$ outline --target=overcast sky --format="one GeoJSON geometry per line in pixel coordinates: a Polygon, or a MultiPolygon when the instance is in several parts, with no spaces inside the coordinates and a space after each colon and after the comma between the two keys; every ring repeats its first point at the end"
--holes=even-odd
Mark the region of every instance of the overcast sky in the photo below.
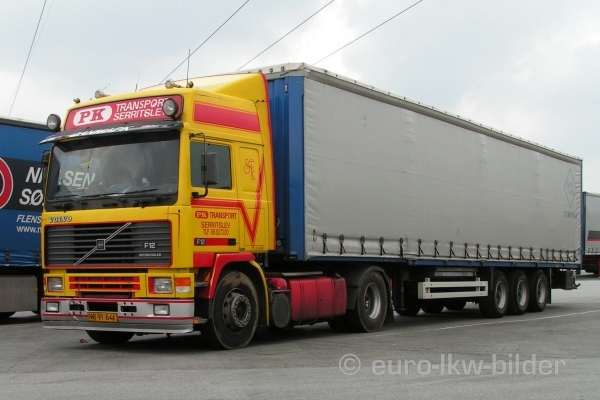
{"type": "MultiPolygon", "coordinates": [[[[422,4],[389,23],[373,34],[318,65],[378,87],[435,106],[584,159],[584,190],[600,192],[600,134],[600,1],[518,0],[425,0],[422,4]]],[[[13,113],[14,117],[43,121],[51,111],[62,115],[73,97],[89,98],[99,87],[112,94],[156,83],[241,4],[242,0],[199,1],[116,1],[49,0],[38,37],[13,113]]],[[[224,28],[193,56],[190,65],[191,76],[197,76],[235,70],[267,45],[324,4],[328,0],[252,0],[224,28]]],[[[314,62],[334,49],[410,4],[415,0],[336,0],[330,7],[249,66],[254,67],[286,62],[314,62]]],[[[0,1],[0,115],[7,115],[11,101],[43,1],[39,0],[0,1]]],[[[186,71],[182,68],[174,77],[183,77],[186,71]]]]}

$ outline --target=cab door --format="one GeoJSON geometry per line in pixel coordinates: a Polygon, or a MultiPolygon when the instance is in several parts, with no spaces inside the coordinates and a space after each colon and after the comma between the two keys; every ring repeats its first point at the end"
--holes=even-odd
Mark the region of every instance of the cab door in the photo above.
{"type": "Polygon", "coordinates": [[[242,248],[248,251],[260,251],[266,249],[268,236],[268,224],[269,220],[268,209],[268,205],[266,193],[265,164],[262,146],[258,145],[244,144],[239,144],[237,150],[235,163],[237,172],[236,176],[237,180],[238,195],[241,204],[243,221],[240,227],[240,235],[242,239],[242,248]]]}
{"type": "Polygon", "coordinates": [[[243,220],[234,177],[234,148],[230,143],[210,140],[206,141],[193,139],[190,144],[191,187],[194,194],[192,204],[194,220],[193,232],[195,250],[202,252],[213,252],[217,253],[238,251],[240,244],[240,226],[243,220]],[[205,184],[208,189],[206,193],[205,184]]]}

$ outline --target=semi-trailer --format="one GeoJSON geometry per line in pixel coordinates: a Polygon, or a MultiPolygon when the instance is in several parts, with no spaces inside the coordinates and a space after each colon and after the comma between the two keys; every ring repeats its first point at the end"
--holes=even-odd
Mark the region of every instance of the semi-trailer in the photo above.
{"type": "Polygon", "coordinates": [[[584,245],[584,251],[582,267],[587,272],[597,275],[600,273],[600,194],[584,192],[582,196],[583,203],[582,208],[582,228],[583,235],[582,242],[584,245]]]}
{"type": "Polygon", "coordinates": [[[47,328],[86,330],[99,343],[127,342],[134,334],[199,332],[217,346],[230,349],[247,345],[260,325],[280,329],[327,320],[333,330],[375,331],[394,318],[394,311],[404,315],[462,309],[467,302],[476,302],[486,318],[542,310],[551,302],[551,288],[575,289],[575,272],[581,265],[581,160],[468,120],[306,64],[286,64],[250,72],[172,81],[147,89],[73,104],[62,124],[59,116],[51,115],[47,122],[55,132],[42,142],[52,144],[42,219],[42,243],[45,290],[42,317],[47,328]]]}
{"type": "Polygon", "coordinates": [[[48,146],[40,146],[38,142],[50,134],[46,125],[12,118],[0,118],[0,320],[8,318],[17,311],[32,311],[37,312],[42,290],[40,256],[40,216],[43,200],[42,184],[43,170],[41,161],[43,151],[48,146]]]}

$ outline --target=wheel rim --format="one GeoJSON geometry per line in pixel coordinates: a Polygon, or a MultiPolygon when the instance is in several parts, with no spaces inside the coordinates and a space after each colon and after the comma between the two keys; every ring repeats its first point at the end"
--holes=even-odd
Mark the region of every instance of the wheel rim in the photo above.
{"type": "Polygon", "coordinates": [[[378,287],[374,282],[370,282],[366,288],[363,300],[363,305],[365,309],[367,316],[371,319],[376,319],[379,315],[381,311],[382,307],[382,297],[378,287]]]}
{"type": "Polygon", "coordinates": [[[546,287],[545,283],[543,279],[539,279],[536,286],[536,295],[538,304],[544,304],[546,301],[546,287]]]}
{"type": "Polygon", "coordinates": [[[223,317],[225,322],[228,327],[234,330],[239,330],[245,328],[250,322],[252,318],[252,307],[250,299],[243,293],[236,289],[232,289],[227,294],[223,302],[223,317]]]}
{"type": "Polygon", "coordinates": [[[504,282],[501,281],[497,283],[496,288],[495,299],[496,305],[499,310],[503,310],[505,308],[507,300],[506,286],[504,282]]]}
{"type": "Polygon", "coordinates": [[[525,281],[521,279],[521,280],[518,281],[516,289],[516,293],[517,301],[518,305],[522,308],[526,306],[528,294],[527,291],[527,285],[525,281]]]}

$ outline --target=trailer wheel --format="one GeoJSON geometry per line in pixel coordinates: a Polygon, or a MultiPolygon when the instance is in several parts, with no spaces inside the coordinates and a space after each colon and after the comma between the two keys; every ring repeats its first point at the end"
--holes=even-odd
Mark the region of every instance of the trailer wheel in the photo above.
{"type": "Polygon", "coordinates": [[[546,306],[549,296],[549,289],[548,280],[546,275],[543,270],[537,270],[533,275],[530,281],[530,289],[531,299],[529,303],[529,311],[540,312],[544,310],[546,306]]]}
{"type": "Polygon", "coordinates": [[[423,303],[422,307],[423,311],[429,314],[438,314],[442,312],[444,307],[444,306],[441,302],[435,301],[427,301],[423,303]]]}
{"type": "Polygon", "coordinates": [[[259,317],[258,298],[257,291],[251,279],[244,273],[240,271],[231,271],[224,275],[218,283],[213,303],[213,312],[209,322],[201,327],[201,333],[206,336],[213,347],[225,349],[231,349],[245,347],[254,337],[257,328],[259,317]]]}
{"type": "Polygon", "coordinates": [[[97,343],[103,344],[114,345],[123,344],[129,341],[133,337],[134,333],[130,332],[123,332],[101,331],[97,331],[89,330],[85,332],[97,343]]]}
{"type": "Polygon", "coordinates": [[[347,316],[347,320],[351,328],[356,331],[363,332],[368,332],[380,329],[384,325],[388,307],[388,296],[385,281],[380,273],[371,269],[366,271],[359,280],[357,302],[353,310],[350,310],[347,316]]]}
{"type": "Polygon", "coordinates": [[[526,312],[528,308],[530,300],[530,286],[526,274],[521,271],[516,271],[510,275],[510,290],[508,308],[508,313],[516,315],[520,315],[526,312]]]}
{"type": "Polygon", "coordinates": [[[443,303],[448,310],[455,311],[462,311],[466,305],[467,301],[465,300],[458,299],[456,300],[449,300],[443,303]]]}
{"type": "Polygon", "coordinates": [[[506,275],[501,271],[496,271],[494,274],[494,283],[489,289],[488,296],[481,299],[479,303],[480,312],[486,317],[491,318],[498,318],[503,316],[506,312],[508,307],[509,287],[506,275]]]}
{"type": "Polygon", "coordinates": [[[0,315],[0,321],[2,321],[6,320],[11,317],[14,313],[15,312],[1,312],[0,315]]]}

